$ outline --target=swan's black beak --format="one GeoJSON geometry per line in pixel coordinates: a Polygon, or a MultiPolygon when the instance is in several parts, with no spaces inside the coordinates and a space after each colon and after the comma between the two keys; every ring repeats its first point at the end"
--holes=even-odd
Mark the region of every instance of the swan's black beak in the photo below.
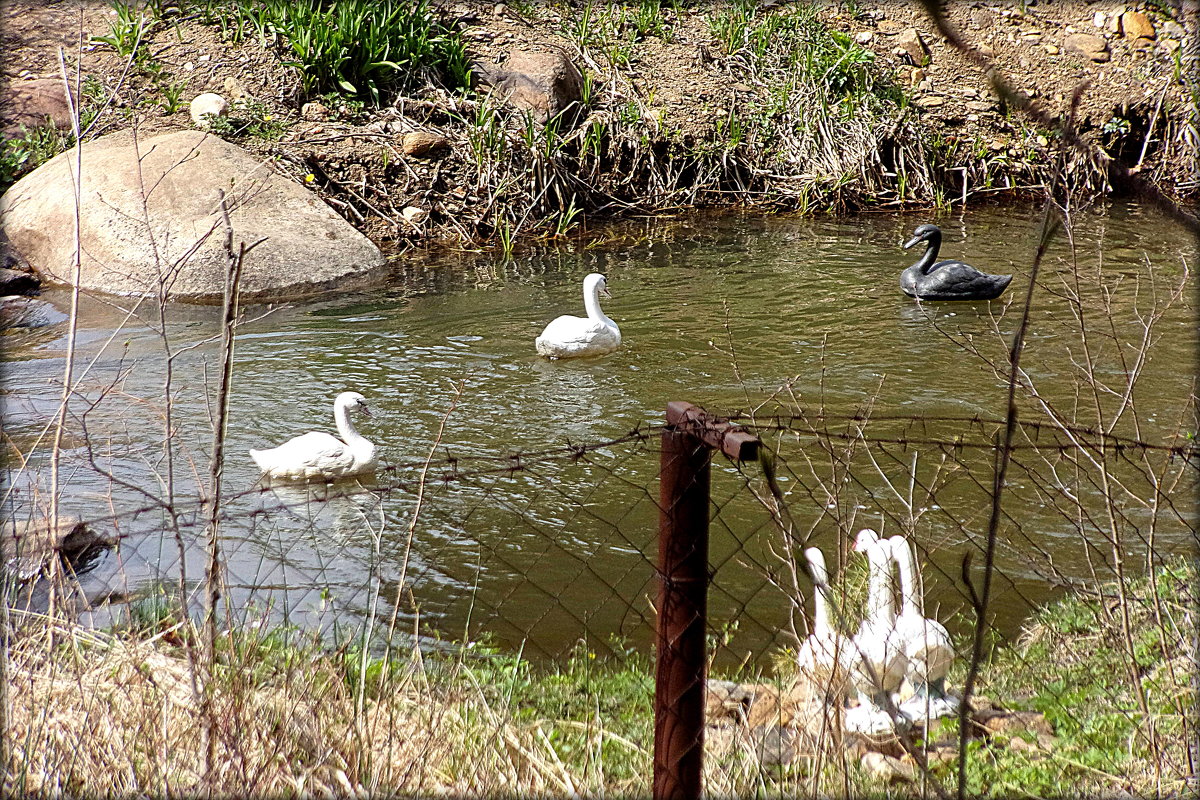
{"type": "Polygon", "coordinates": [[[921,236],[914,236],[903,245],[903,249],[908,249],[912,247],[925,239],[921,236]]]}

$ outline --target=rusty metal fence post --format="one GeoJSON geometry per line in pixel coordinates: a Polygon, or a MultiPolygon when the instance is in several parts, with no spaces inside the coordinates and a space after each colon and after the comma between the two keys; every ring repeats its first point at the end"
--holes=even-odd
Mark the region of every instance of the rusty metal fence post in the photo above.
{"type": "Polygon", "coordinates": [[[709,417],[701,408],[677,400],[668,404],[661,453],[659,536],[659,580],[653,793],[655,800],[693,800],[701,797],[704,735],[704,705],[706,658],[710,452],[717,447],[735,460],[757,459],[759,440],[728,422],[709,417]]]}

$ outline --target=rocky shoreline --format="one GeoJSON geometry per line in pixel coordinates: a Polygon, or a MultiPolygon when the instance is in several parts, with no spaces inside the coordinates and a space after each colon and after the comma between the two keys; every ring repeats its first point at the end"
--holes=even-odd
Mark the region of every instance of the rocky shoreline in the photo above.
{"type": "MultiPolygon", "coordinates": [[[[953,4],[945,21],[974,49],[965,52],[946,39],[916,2],[659,4],[455,3],[432,11],[470,59],[471,89],[452,91],[430,73],[384,102],[307,90],[279,35],[170,1],[148,6],[132,51],[122,55],[112,6],[88,0],[71,0],[47,6],[24,0],[0,3],[4,24],[6,158],[28,137],[30,121],[49,118],[61,132],[70,128],[70,110],[57,75],[58,46],[63,47],[71,75],[79,72],[86,147],[131,134],[142,140],[182,129],[207,130],[316,196],[386,253],[440,245],[485,244],[506,255],[525,238],[553,238],[570,232],[579,222],[716,205],[811,212],[963,206],[1001,197],[1070,196],[1076,204],[1113,194],[1112,169],[1136,174],[1177,200],[1198,190],[1196,116],[1197,18],[1190,5],[1072,0],[953,4]],[[1084,156],[1062,144],[1062,132],[1019,112],[1025,104],[1054,119],[1072,118],[1071,130],[1090,148],[1084,156]],[[1012,91],[996,92],[997,77],[1012,91]]],[[[61,282],[61,253],[54,267],[10,239],[6,263],[61,282]]],[[[267,279],[275,290],[250,293],[263,299],[315,292],[340,283],[337,269],[307,288],[267,279]]],[[[363,255],[322,253],[319,262],[346,264],[345,276],[361,272],[363,255]]],[[[199,288],[168,294],[212,301],[216,279],[199,288]]],[[[194,191],[211,193],[231,176],[214,173],[194,191]]],[[[119,282],[86,285],[104,291],[148,291],[119,282]]],[[[296,265],[274,258],[269,268],[295,275],[296,265]]]]}

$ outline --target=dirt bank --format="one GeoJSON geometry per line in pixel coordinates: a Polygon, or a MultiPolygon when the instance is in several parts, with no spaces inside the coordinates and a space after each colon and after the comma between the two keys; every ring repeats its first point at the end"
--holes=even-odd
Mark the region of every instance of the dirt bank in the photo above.
{"type": "Polygon", "coordinates": [[[1184,197],[1197,191],[1195,97],[1196,20],[1165,2],[1131,5],[1073,0],[951,4],[949,21],[1012,85],[1049,114],[1064,115],[1078,89],[1077,130],[1100,150],[1094,158],[1060,155],[1059,131],[1037,126],[996,98],[987,72],[941,38],[919,3],[849,1],[812,6],[783,2],[621,4],[462,2],[437,9],[445,25],[465,42],[477,76],[502,69],[516,51],[561,52],[581,71],[587,97],[584,114],[546,129],[477,82],[474,91],[454,92],[425,79],[379,105],[342,96],[306,94],[278,32],[257,32],[184,3],[154,2],[132,56],[115,40],[116,11],[106,2],[4,0],[2,8],[5,92],[9,95],[38,78],[57,78],[60,45],[72,72],[77,64],[84,76],[82,104],[94,136],[136,125],[142,133],[192,126],[187,103],[201,92],[219,92],[234,105],[219,133],[258,155],[274,157],[285,173],[316,190],[345,217],[381,244],[398,249],[439,240],[490,242],[504,248],[521,235],[553,236],[582,219],[728,203],[807,211],[977,202],[984,197],[1043,193],[1052,182],[1092,198],[1110,191],[1107,159],[1142,173],[1169,195],[1184,197]],[[437,145],[418,153],[418,140],[437,145]]]}

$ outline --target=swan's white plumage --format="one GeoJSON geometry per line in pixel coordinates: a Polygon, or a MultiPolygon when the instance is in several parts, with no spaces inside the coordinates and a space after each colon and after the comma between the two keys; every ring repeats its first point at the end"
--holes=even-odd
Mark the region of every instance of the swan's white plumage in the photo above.
{"type": "Polygon", "coordinates": [[[908,722],[902,715],[893,716],[886,708],[892,704],[892,695],[898,691],[906,674],[907,663],[902,644],[895,631],[895,614],[891,588],[891,551],[871,529],[863,529],[856,539],[855,550],[867,554],[869,569],[869,597],[867,614],[853,640],[856,662],[851,678],[858,695],[859,705],[846,714],[846,727],[853,731],[873,734],[886,733],[908,722]]]}
{"type": "Polygon", "coordinates": [[[830,699],[840,701],[846,697],[850,672],[854,663],[852,643],[834,628],[830,607],[829,586],[824,556],[818,548],[809,548],[804,551],[814,581],[814,612],[812,633],[802,642],[797,657],[798,666],[801,674],[806,677],[830,699]]]}
{"type": "Polygon", "coordinates": [[[369,416],[365,398],[357,392],[342,392],[334,401],[334,417],[341,439],[324,432],[311,432],[298,436],[275,448],[249,451],[250,455],[266,477],[271,479],[297,481],[330,480],[373,472],[377,463],[375,445],[357,432],[349,416],[351,410],[359,410],[369,416]]]}
{"type": "Polygon", "coordinates": [[[583,285],[584,302],[588,317],[565,315],[553,319],[535,340],[535,346],[538,354],[551,358],[566,358],[605,354],[615,350],[621,345],[621,335],[617,324],[604,314],[599,305],[599,294],[608,295],[604,276],[594,272],[585,278],[583,285]]]}
{"type": "Polygon", "coordinates": [[[955,657],[955,652],[947,629],[935,619],[925,617],[921,595],[919,567],[910,544],[903,536],[894,536],[886,540],[900,571],[902,604],[895,626],[896,634],[902,643],[908,664],[907,679],[914,689],[914,695],[901,705],[906,716],[915,719],[929,719],[947,715],[957,710],[958,700],[944,692],[944,681],[955,657]]]}

